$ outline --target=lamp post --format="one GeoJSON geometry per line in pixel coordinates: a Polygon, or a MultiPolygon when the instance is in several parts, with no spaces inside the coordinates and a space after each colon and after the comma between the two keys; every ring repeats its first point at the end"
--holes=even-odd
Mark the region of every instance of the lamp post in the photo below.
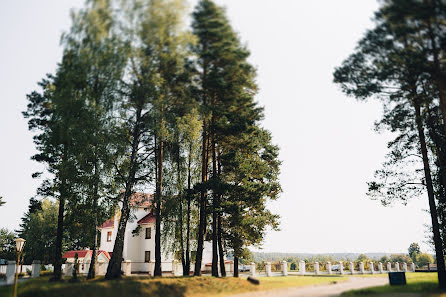
{"type": "Polygon", "coordinates": [[[14,282],[13,297],[17,297],[17,292],[18,274],[18,270],[21,254],[23,251],[23,249],[25,244],[25,240],[21,238],[17,238],[15,241],[16,245],[17,258],[16,265],[16,270],[14,282]]]}

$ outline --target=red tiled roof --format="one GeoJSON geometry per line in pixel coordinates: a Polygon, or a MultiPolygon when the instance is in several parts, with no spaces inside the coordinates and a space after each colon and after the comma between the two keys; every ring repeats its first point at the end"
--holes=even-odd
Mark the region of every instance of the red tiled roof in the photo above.
{"type": "Polygon", "coordinates": [[[88,254],[86,253],[91,254],[91,250],[86,250],[76,251],[72,250],[74,251],[69,251],[65,253],[62,257],[63,258],[75,258],[75,254],[77,253],[79,258],[83,258],[88,254]]]}
{"type": "Polygon", "coordinates": [[[113,228],[114,226],[114,219],[112,219],[114,218],[110,219],[105,222],[99,227],[97,227],[101,229],[104,228],[113,228]]]}
{"type": "MultiPolygon", "coordinates": [[[[77,253],[78,254],[78,258],[84,258],[88,253],[91,257],[92,251],[93,250],[84,250],[76,251],[72,250],[74,251],[69,251],[64,254],[62,258],[75,258],[75,254],[77,253]]],[[[104,254],[110,261],[111,256],[108,252],[100,250],[101,251],[97,251],[97,255],[101,254],[99,253],[104,253],[104,254]]]]}
{"type": "Polygon", "coordinates": [[[156,221],[155,216],[151,213],[149,213],[137,222],[139,224],[143,224],[154,223],[156,221]]]}
{"type": "Polygon", "coordinates": [[[150,194],[137,192],[132,195],[130,199],[130,205],[136,207],[142,207],[147,208],[151,206],[152,204],[153,194],[150,194]]]}

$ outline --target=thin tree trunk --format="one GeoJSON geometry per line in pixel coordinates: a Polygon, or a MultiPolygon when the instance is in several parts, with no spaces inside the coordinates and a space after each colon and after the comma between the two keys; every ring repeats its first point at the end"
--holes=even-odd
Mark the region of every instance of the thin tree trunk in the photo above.
{"type": "Polygon", "coordinates": [[[130,169],[126,184],[126,188],[124,194],[121,211],[121,216],[118,227],[118,231],[115,240],[113,251],[107,270],[105,277],[107,279],[115,279],[121,277],[121,266],[123,259],[123,252],[125,231],[130,212],[130,198],[133,193],[133,187],[135,179],[137,164],[137,157],[140,134],[141,118],[142,108],[137,108],[135,125],[132,132],[132,150],[129,163],[130,169]]]}
{"type": "Polygon", "coordinates": [[[98,221],[97,216],[98,218],[97,211],[98,198],[99,184],[99,179],[98,162],[96,158],[94,165],[94,176],[95,180],[93,198],[93,204],[94,226],[94,235],[92,251],[92,256],[90,265],[88,273],[87,279],[91,279],[95,278],[95,266],[97,255],[96,251],[97,241],[97,229],[98,221]]]}
{"type": "MultiPolygon", "coordinates": [[[[218,240],[219,255],[220,259],[220,268],[221,276],[225,277],[226,275],[225,265],[224,256],[223,242],[222,235],[222,218],[221,199],[221,195],[218,195],[218,220],[217,224],[218,240]]],[[[221,166],[220,159],[218,156],[217,160],[218,162],[217,164],[218,170],[217,172],[218,176],[221,176],[221,166]]],[[[219,151],[219,155],[220,157],[220,153],[219,151]]]]}
{"type": "Polygon", "coordinates": [[[221,276],[224,277],[226,276],[225,263],[224,258],[224,254],[222,238],[222,217],[220,212],[218,215],[218,227],[217,225],[218,239],[219,256],[220,260],[220,268],[221,276]]]}
{"type": "Polygon", "coordinates": [[[214,122],[214,118],[212,118],[211,136],[212,148],[212,175],[214,182],[212,193],[212,218],[213,216],[212,223],[212,276],[217,277],[219,276],[218,267],[218,249],[217,220],[217,210],[218,204],[217,192],[215,189],[215,184],[217,177],[217,171],[216,150],[215,135],[214,122]]]}
{"type": "Polygon", "coordinates": [[[191,142],[189,146],[188,167],[188,182],[187,189],[188,187],[187,196],[187,216],[186,237],[186,256],[185,267],[183,270],[183,275],[185,276],[189,276],[190,272],[190,227],[191,205],[191,170],[192,148],[192,144],[191,142]]]}
{"type": "Polygon", "coordinates": [[[239,264],[239,257],[234,254],[234,272],[233,276],[235,277],[239,277],[239,272],[238,268],[239,264]]]}
{"type": "Polygon", "coordinates": [[[185,259],[184,240],[184,235],[183,228],[184,230],[183,213],[183,200],[182,189],[183,187],[181,183],[181,175],[180,152],[180,140],[178,136],[177,138],[177,146],[178,144],[177,153],[177,176],[178,192],[178,196],[180,200],[179,202],[180,206],[179,213],[180,236],[180,240],[181,260],[183,269],[183,273],[186,267],[185,259]]]}
{"type": "MultiPolygon", "coordinates": [[[[201,276],[201,271],[202,259],[204,243],[204,239],[206,228],[206,222],[207,216],[206,209],[207,191],[203,188],[200,195],[199,210],[200,211],[199,218],[199,224],[197,245],[197,249],[195,265],[194,274],[196,276],[201,276]]],[[[207,179],[207,167],[208,163],[207,154],[207,137],[206,120],[203,120],[202,153],[202,184],[206,183],[207,179]]]]}
{"type": "MultiPolygon", "coordinates": [[[[55,254],[54,263],[54,274],[51,280],[56,281],[60,281],[62,278],[62,246],[63,242],[64,220],[65,203],[68,193],[67,188],[67,184],[64,170],[63,168],[60,170],[61,174],[60,196],[59,198],[58,221],[57,227],[56,240],[55,254]]],[[[67,148],[64,144],[64,148],[62,160],[62,166],[64,166],[67,161],[68,156],[67,155],[67,148]]]]}
{"type": "Polygon", "coordinates": [[[158,170],[156,202],[155,217],[156,215],[156,224],[155,245],[155,263],[154,276],[162,276],[161,257],[161,207],[162,193],[163,171],[163,139],[159,139],[158,161],[158,170]]]}
{"type": "Polygon", "coordinates": [[[429,207],[431,216],[433,232],[433,238],[435,246],[436,257],[437,261],[438,276],[439,284],[440,288],[446,288],[446,277],[445,264],[443,252],[443,248],[438,220],[437,210],[435,202],[434,191],[431,175],[431,172],[429,164],[428,154],[421,114],[421,109],[420,104],[416,96],[414,100],[414,104],[416,115],[416,121],[417,129],[419,137],[421,151],[423,160],[427,191],[428,191],[429,207]]]}

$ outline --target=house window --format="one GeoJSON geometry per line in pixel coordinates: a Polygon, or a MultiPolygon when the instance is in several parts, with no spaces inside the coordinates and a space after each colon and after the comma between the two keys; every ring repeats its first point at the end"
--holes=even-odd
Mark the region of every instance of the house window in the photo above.
{"type": "Polygon", "coordinates": [[[152,231],[151,233],[151,228],[146,228],[145,237],[145,239],[151,239],[151,235],[152,231]]]}
{"type": "Polygon", "coordinates": [[[111,242],[112,238],[112,232],[110,231],[108,232],[107,233],[107,242],[111,242]]]}
{"type": "Polygon", "coordinates": [[[150,262],[151,258],[151,251],[145,251],[145,262],[150,262]]]}

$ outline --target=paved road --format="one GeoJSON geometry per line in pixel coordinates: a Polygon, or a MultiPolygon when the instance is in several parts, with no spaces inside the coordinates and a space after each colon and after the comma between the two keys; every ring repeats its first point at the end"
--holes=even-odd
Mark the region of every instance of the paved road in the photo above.
{"type": "Polygon", "coordinates": [[[337,296],[346,291],[388,284],[388,277],[351,277],[348,281],[336,283],[337,284],[320,285],[297,288],[292,288],[259,292],[254,292],[235,295],[231,297],[278,297],[276,296],[285,297],[330,297],[337,296]]]}

